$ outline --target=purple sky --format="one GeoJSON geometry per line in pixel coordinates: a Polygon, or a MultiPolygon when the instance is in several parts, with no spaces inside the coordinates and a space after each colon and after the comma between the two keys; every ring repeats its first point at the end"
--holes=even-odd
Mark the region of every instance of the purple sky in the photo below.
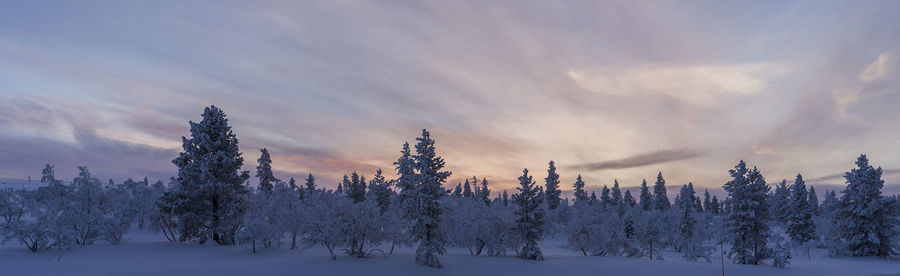
{"type": "Polygon", "coordinates": [[[761,169],[771,183],[799,173],[819,185],[842,183],[839,174],[850,169],[859,153],[867,153],[874,164],[885,168],[887,182],[900,185],[900,20],[900,1],[775,2],[663,1],[432,1],[416,4],[409,1],[67,1],[44,5],[35,0],[0,3],[0,178],[37,177],[44,162],[57,165],[58,176],[71,178],[77,165],[87,165],[96,175],[121,181],[124,177],[163,179],[176,173],[172,163],[191,120],[198,121],[204,106],[214,104],[226,111],[240,141],[248,169],[253,169],[261,147],[269,148],[278,178],[302,177],[310,171],[320,176],[320,186],[334,187],[340,175],[356,170],[370,176],[378,167],[391,171],[403,141],[412,141],[424,127],[430,130],[456,181],[474,175],[488,178],[498,190],[511,187],[525,166],[542,180],[548,160],[556,160],[566,189],[582,173],[591,188],[618,181],[632,187],[662,171],[671,186],[691,182],[702,188],[719,188],[728,178],[727,172],[740,158],[761,169]]]}

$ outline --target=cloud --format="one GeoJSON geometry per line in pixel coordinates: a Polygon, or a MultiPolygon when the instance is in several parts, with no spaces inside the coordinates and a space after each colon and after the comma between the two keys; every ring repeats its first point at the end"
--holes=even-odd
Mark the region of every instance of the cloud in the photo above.
{"type": "Polygon", "coordinates": [[[869,82],[880,78],[884,76],[888,70],[888,66],[892,58],[892,53],[881,53],[878,57],[874,62],[867,66],[867,67],[859,76],[859,80],[863,82],[869,82]]]}
{"type": "Polygon", "coordinates": [[[776,66],[764,63],[753,63],[749,64],[693,65],[651,65],[624,67],[605,67],[583,70],[570,69],[567,75],[583,89],[597,93],[615,95],[624,95],[649,93],[666,95],[692,103],[710,104],[714,102],[714,97],[728,94],[747,95],[756,95],[768,86],[768,80],[764,73],[776,70],[776,66]]]}
{"type": "Polygon", "coordinates": [[[571,168],[582,170],[593,171],[612,169],[621,169],[644,166],[663,163],[695,158],[706,154],[701,151],[693,149],[675,149],[673,150],[662,150],[631,156],[624,158],[591,163],[571,166],[571,168]]]}

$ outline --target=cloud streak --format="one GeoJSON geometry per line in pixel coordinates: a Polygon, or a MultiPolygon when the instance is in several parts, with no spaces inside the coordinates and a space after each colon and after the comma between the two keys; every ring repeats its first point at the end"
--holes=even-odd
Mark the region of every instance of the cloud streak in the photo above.
{"type": "Polygon", "coordinates": [[[686,149],[661,150],[627,157],[619,159],[607,160],[603,161],[571,166],[571,168],[579,170],[594,171],[617,169],[624,169],[651,165],[672,162],[700,157],[706,155],[702,150],[686,149]]]}

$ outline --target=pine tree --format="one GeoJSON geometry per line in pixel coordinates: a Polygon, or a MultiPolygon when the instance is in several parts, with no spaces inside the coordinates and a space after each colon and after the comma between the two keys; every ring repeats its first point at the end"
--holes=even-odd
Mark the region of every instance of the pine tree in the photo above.
{"type": "Polygon", "coordinates": [[[815,226],[813,223],[813,215],[812,210],[809,206],[808,196],[805,184],[802,175],[798,174],[794,182],[790,187],[790,193],[788,210],[787,232],[792,240],[800,244],[804,244],[815,238],[815,226]]]}
{"type": "Polygon", "coordinates": [[[774,193],[770,197],[770,206],[772,206],[772,217],[777,221],[782,224],[786,224],[790,214],[789,210],[790,204],[790,195],[791,191],[787,184],[786,180],[782,180],[780,184],[776,186],[774,193]]]}
{"type": "Polygon", "coordinates": [[[856,161],[857,167],[844,174],[847,186],[843,191],[835,213],[834,226],[838,238],[837,243],[830,248],[830,252],[835,255],[862,256],[874,256],[889,257],[897,254],[894,248],[897,234],[896,228],[898,211],[893,197],[882,197],[881,190],[885,184],[881,178],[883,170],[870,165],[867,157],[863,154],[856,161]]]}
{"type": "Polygon", "coordinates": [[[309,173],[307,178],[305,180],[305,184],[306,194],[310,194],[316,190],[315,178],[313,174],[309,173]]]}
{"type": "Polygon", "coordinates": [[[707,188],[704,192],[704,198],[702,203],[705,211],[711,213],[713,213],[713,210],[711,210],[711,197],[709,192],[707,188]]]}
{"type": "Polygon", "coordinates": [[[552,160],[549,162],[548,175],[545,179],[545,191],[546,201],[549,209],[552,210],[556,209],[559,205],[561,200],[560,196],[561,194],[561,190],[559,190],[559,176],[556,170],[555,164],[552,160]]]}
{"type": "Polygon", "coordinates": [[[369,192],[375,200],[382,213],[386,212],[390,206],[391,202],[391,197],[393,193],[391,189],[392,181],[386,180],[382,173],[382,169],[378,169],[375,175],[368,185],[369,192]]]}
{"type": "Polygon", "coordinates": [[[467,178],[465,182],[463,185],[463,197],[470,198],[474,196],[473,192],[472,191],[471,186],[467,178]]]}
{"type": "Polygon", "coordinates": [[[664,179],[660,171],[657,177],[657,180],[653,188],[653,194],[654,201],[653,209],[661,211],[666,211],[670,207],[670,203],[667,196],[667,193],[664,179]]]}
{"type": "Polygon", "coordinates": [[[433,267],[442,267],[437,256],[445,253],[445,238],[439,227],[442,213],[439,202],[442,196],[446,194],[442,185],[452,173],[448,171],[442,171],[445,165],[445,161],[441,157],[436,155],[435,148],[435,141],[431,139],[429,133],[423,129],[422,137],[415,139],[418,141],[415,147],[416,151],[414,167],[416,171],[415,201],[416,213],[410,233],[413,235],[412,240],[420,243],[416,250],[417,263],[433,267]]]}
{"type": "Polygon", "coordinates": [[[480,197],[480,198],[485,204],[486,205],[490,205],[491,202],[490,197],[491,192],[487,185],[488,185],[488,181],[484,177],[481,182],[480,197]]]}
{"type": "Polygon", "coordinates": [[[609,208],[611,204],[610,193],[610,191],[606,185],[605,184],[601,190],[600,202],[601,206],[605,208],[609,208]]]}
{"type": "Polygon", "coordinates": [[[820,215],[818,198],[815,190],[814,187],[810,186],[809,188],[808,195],[808,201],[807,205],[810,209],[813,216],[818,216],[820,215]]]}
{"type": "Polygon", "coordinates": [[[712,210],[710,212],[715,215],[718,215],[722,213],[722,207],[719,200],[718,200],[717,196],[713,195],[712,198],[710,206],[712,207],[708,208],[712,210]]]}
{"type": "Polygon", "coordinates": [[[247,191],[243,184],[249,177],[249,171],[240,171],[243,161],[238,146],[238,140],[232,131],[224,112],[215,106],[210,106],[205,109],[200,123],[190,122],[191,139],[182,137],[183,151],[172,162],[179,168],[173,192],[174,213],[179,223],[180,240],[197,240],[204,243],[209,237],[221,245],[233,245],[235,241],[235,233],[240,226],[247,207],[244,198],[247,191]]]}
{"type": "Polygon", "coordinates": [[[632,208],[638,205],[637,204],[637,203],[629,190],[626,190],[624,195],[623,198],[623,204],[625,208],[632,208]]]}
{"type": "Polygon", "coordinates": [[[594,190],[593,192],[592,190],[589,201],[589,205],[596,205],[600,202],[599,201],[594,190]]]}
{"type": "Polygon", "coordinates": [[[518,257],[526,259],[537,260],[543,260],[541,251],[538,246],[543,234],[544,215],[544,210],[541,206],[544,195],[542,195],[531,176],[528,175],[528,169],[523,169],[523,175],[518,178],[520,186],[516,189],[520,192],[512,197],[517,204],[517,208],[515,214],[517,217],[515,230],[522,244],[522,248],[518,252],[518,257]]]}
{"type": "Polygon", "coordinates": [[[587,194],[585,190],[584,191],[585,184],[583,180],[582,179],[581,175],[578,175],[574,184],[573,183],[575,201],[576,203],[581,202],[588,202],[589,199],[587,194]]]}
{"type": "Polygon", "coordinates": [[[614,180],[614,184],[612,188],[610,190],[610,202],[613,207],[620,213],[624,210],[620,208],[623,204],[622,193],[620,189],[619,184],[617,180],[614,180]]]}
{"type": "Polygon", "coordinates": [[[259,190],[264,192],[271,193],[274,188],[274,184],[280,181],[273,174],[271,165],[272,161],[269,153],[267,149],[263,148],[261,151],[261,155],[258,160],[257,172],[255,176],[259,179],[259,190]]]}
{"type": "Polygon", "coordinates": [[[462,183],[458,183],[458,184],[451,194],[453,196],[458,197],[462,197],[462,183]]]}
{"type": "Polygon", "coordinates": [[[353,200],[354,203],[358,203],[365,200],[366,188],[365,177],[360,175],[354,171],[349,178],[349,179],[345,176],[343,184],[343,187],[346,191],[348,197],[353,200]]]}
{"type": "Polygon", "coordinates": [[[646,180],[644,179],[641,184],[639,197],[640,201],[641,208],[645,211],[649,211],[654,208],[653,207],[653,202],[652,197],[649,191],[646,180]]]}
{"type": "Polygon", "coordinates": [[[769,235],[768,221],[769,217],[768,203],[766,197],[769,189],[762,175],[756,168],[748,169],[742,160],[729,173],[734,178],[722,186],[730,196],[728,203],[731,210],[726,218],[726,228],[731,236],[732,246],[729,253],[729,257],[733,257],[733,262],[741,264],[751,264],[756,265],[769,254],[766,246],[769,235]]]}
{"type": "Polygon", "coordinates": [[[397,185],[399,192],[398,196],[401,208],[404,212],[404,216],[408,219],[411,219],[416,213],[414,209],[415,207],[415,195],[417,183],[417,176],[415,170],[415,161],[412,157],[408,141],[402,145],[401,156],[398,160],[393,163],[398,174],[397,185]]]}

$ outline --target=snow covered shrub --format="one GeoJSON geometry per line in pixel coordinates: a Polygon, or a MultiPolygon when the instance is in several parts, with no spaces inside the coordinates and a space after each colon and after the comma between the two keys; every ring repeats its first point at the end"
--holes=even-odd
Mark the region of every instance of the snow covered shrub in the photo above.
{"type": "Polygon", "coordinates": [[[336,259],[335,249],[344,246],[346,242],[344,238],[343,232],[345,228],[341,221],[342,212],[352,203],[349,199],[332,191],[317,190],[312,193],[308,193],[305,197],[303,204],[305,211],[304,225],[305,233],[303,239],[307,247],[318,245],[326,247],[331,255],[332,259],[336,259]]]}

